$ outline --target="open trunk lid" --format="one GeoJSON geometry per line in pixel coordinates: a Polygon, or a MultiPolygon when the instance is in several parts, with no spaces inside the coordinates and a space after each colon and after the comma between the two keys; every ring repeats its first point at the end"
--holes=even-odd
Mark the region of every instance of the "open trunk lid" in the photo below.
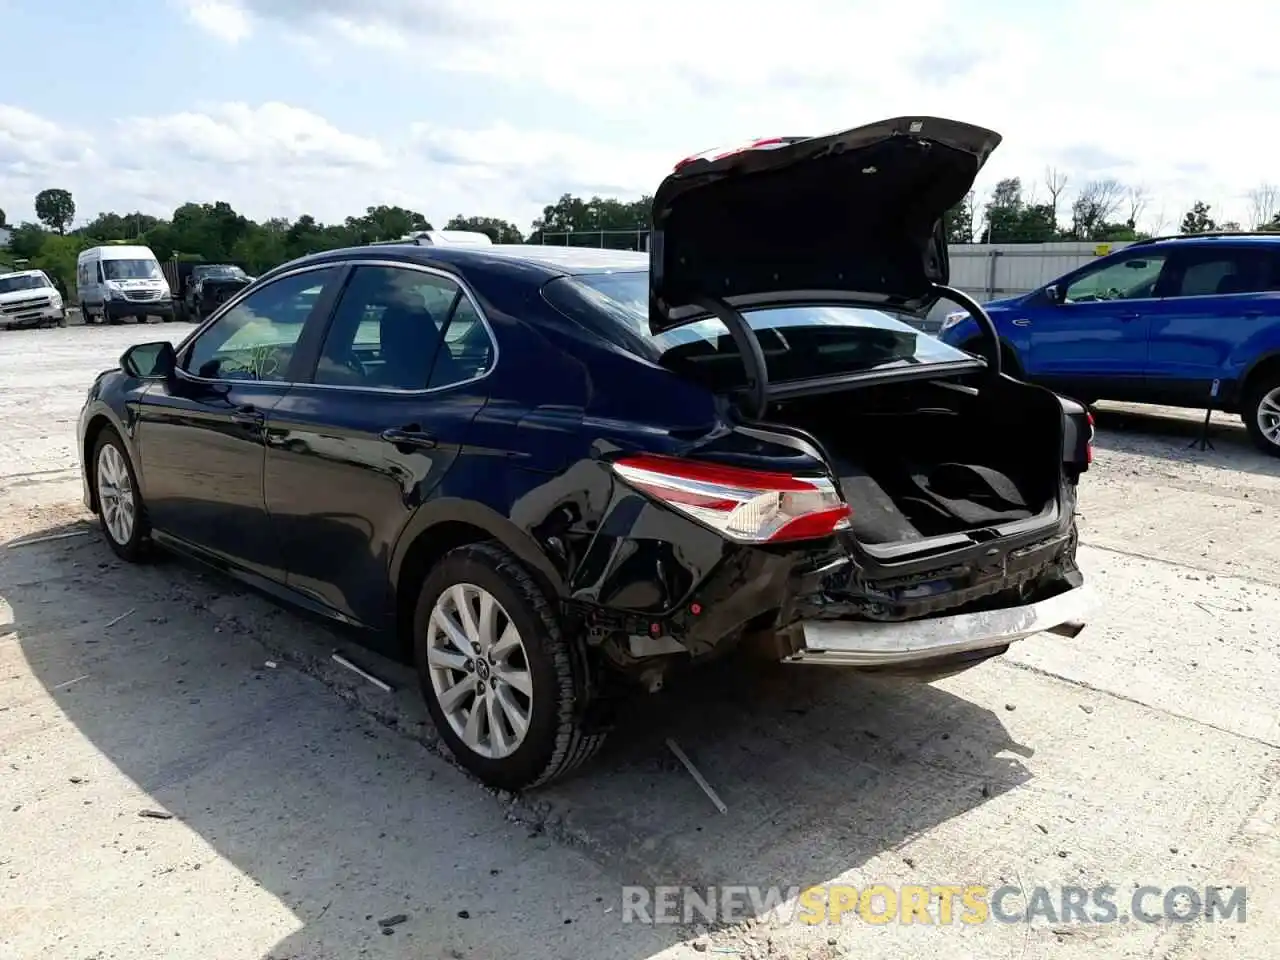
{"type": "Polygon", "coordinates": [[[705,297],[715,297],[737,311],[772,306],[851,304],[920,315],[939,299],[934,287],[949,280],[944,213],[962,201],[1001,136],[985,128],[941,118],[903,116],[816,138],[785,137],[751,143],[740,150],[700,155],[681,163],[655,191],[650,252],[649,326],[654,335],[708,315],[705,297]]]}

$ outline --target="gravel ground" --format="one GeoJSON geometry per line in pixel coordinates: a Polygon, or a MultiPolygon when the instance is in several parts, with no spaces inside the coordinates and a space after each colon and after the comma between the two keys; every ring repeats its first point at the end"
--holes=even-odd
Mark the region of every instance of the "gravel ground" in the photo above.
{"type": "Polygon", "coordinates": [[[1032,958],[1047,957],[1271,958],[1280,955],[1280,926],[1271,899],[1280,888],[1280,639],[1280,462],[1254,455],[1237,420],[1216,417],[1213,450],[1188,449],[1199,428],[1195,413],[1107,407],[1100,419],[1100,453],[1082,494],[1083,565],[1106,606],[1080,638],[1032,637],[1003,658],[934,685],[903,685],[817,669],[716,668],[641,705],[595,763],[573,780],[517,800],[485,791],[458,771],[440,751],[407,671],[353,645],[351,638],[174,559],[136,568],[115,561],[81,507],[73,422],[91,377],[132,342],[185,334],[185,325],[14,332],[0,336],[0,543],[60,532],[74,536],[0,551],[0,958],[436,958],[671,958],[687,956],[1032,958]],[[713,929],[621,923],[623,884],[982,884],[1116,886],[1122,908],[1135,885],[1247,888],[1246,923],[867,924],[851,916],[841,926],[762,922],[713,929]],[[729,806],[721,816],[662,744],[677,739],[729,806]],[[346,650],[397,688],[388,695],[331,663],[334,648],[346,650]]]}

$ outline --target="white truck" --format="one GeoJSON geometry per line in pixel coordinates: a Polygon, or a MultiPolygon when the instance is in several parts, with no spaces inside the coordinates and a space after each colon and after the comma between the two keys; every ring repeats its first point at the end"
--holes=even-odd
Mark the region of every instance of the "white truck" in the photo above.
{"type": "Polygon", "coordinates": [[[34,269],[0,274],[0,328],[24,327],[67,326],[66,309],[62,297],[50,279],[42,270],[34,269]]]}

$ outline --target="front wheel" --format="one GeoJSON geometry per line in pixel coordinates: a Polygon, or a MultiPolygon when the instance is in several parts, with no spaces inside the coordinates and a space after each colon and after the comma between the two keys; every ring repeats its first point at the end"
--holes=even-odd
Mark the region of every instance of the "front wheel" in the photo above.
{"type": "Polygon", "coordinates": [[[1269,455],[1280,457],[1280,372],[1273,372],[1261,378],[1260,382],[1250,387],[1243,403],[1242,416],[1251,439],[1258,448],[1269,455]]]}
{"type": "Polygon", "coordinates": [[[147,545],[148,528],[146,512],[138,486],[135,472],[123,442],[114,429],[108,427],[103,430],[95,443],[92,475],[101,526],[111,549],[121,558],[131,562],[138,562],[144,558],[147,545]]]}
{"type": "Polygon", "coordinates": [[[491,787],[514,791],[542,784],[567,774],[595,753],[603,742],[604,734],[584,732],[573,710],[584,688],[582,656],[565,635],[547,595],[515,557],[497,544],[475,544],[452,550],[430,572],[423,583],[414,618],[414,653],[422,692],[437,729],[460,765],[491,787]]]}

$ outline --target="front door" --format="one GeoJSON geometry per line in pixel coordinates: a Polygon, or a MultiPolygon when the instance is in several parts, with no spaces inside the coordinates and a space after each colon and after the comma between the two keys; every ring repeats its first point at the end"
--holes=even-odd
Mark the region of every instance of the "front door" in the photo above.
{"type": "Polygon", "coordinates": [[[424,266],[367,263],[356,265],[338,301],[311,383],[296,385],[267,415],[266,503],[287,552],[288,585],[347,620],[377,628],[388,626],[392,615],[389,575],[392,552],[415,510],[435,489],[460,454],[469,426],[488,398],[484,377],[497,356],[492,337],[473,300],[454,278],[424,266]]]}
{"type": "Polygon", "coordinates": [[[282,553],[272,531],[263,498],[265,423],[270,411],[288,394],[308,318],[325,310],[324,291],[339,272],[338,267],[325,267],[287,276],[268,284],[224,311],[183,348],[173,382],[152,384],[139,403],[138,433],[142,483],[152,528],[158,538],[172,537],[214,559],[273,580],[284,580],[282,553]]]}
{"type": "Polygon", "coordinates": [[[1065,279],[1065,299],[1060,303],[1046,303],[1024,317],[1014,317],[1012,322],[1024,326],[1030,347],[1025,361],[1028,377],[1082,399],[1122,399],[1140,395],[1146,368],[1149,334],[1149,312],[1155,302],[1156,287],[1167,257],[1160,251],[1130,253],[1126,251],[1065,279]]]}

